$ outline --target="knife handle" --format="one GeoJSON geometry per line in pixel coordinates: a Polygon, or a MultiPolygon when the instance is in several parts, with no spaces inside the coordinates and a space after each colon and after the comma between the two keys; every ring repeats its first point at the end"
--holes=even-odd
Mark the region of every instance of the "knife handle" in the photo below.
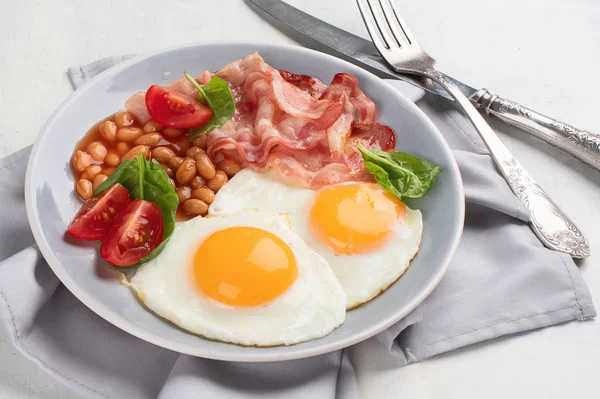
{"type": "Polygon", "coordinates": [[[471,100],[487,113],[493,115],[509,125],[519,128],[552,145],[570,154],[576,158],[600,171],[600,135],[578,129],[572,126],[553,119],[538,113],[519,104],[491,94],[487,89],[481,89],[472,96],[471,100]]]}

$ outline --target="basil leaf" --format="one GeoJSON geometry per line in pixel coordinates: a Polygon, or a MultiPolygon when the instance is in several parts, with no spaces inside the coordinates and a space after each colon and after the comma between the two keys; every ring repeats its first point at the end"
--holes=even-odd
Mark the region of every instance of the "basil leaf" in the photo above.
{"type": "Polygon", "coordinates": [[[358,146],[367,169],[375,178],[377,182],[381,185],[389,192],[401,199],[408,198],[420,198],[424,196],[435,183],[443,168],[428,161],[406,152],[387,152],[377,149],[368,150],[361,145],[358,146]]]}
{"type": "Polygon", "coordinates": [[[161,252],[174,231],[176,219],[176,210],[179,202],[178,197],[174,189],[171,185],[169,177],[157,161],[153,160],[149,163],[143,155],[137,155],[135,159],[122,162],[109,178],[98,187],[94,194],[95,195],[105,190],[114,184],[119,183],[125,187],[133,199],[139,199],[152,202],[157,205],[161,212],[163,218],[164,228],[163,240],[156,248],[142,259],[140,263],[146,262],[155,257],[161,252]]]}
{"type": "Polygon", "coordinates": [[[198,137],[209,133],[216,128],[220,127],[232,118],[235,112],[235,104],[233,94],[229,87],[229,83],[217,76],[213,76],[209,83],[203,86],[197,83],[195,79],[188,73],[184,72],[185,77],[195,86],[198,91],[197,96],[197,100],[207,105],[213,110],[213,115],[204,125],[190,129],[189,134],[189,139],[192,140],[198,137]]]}

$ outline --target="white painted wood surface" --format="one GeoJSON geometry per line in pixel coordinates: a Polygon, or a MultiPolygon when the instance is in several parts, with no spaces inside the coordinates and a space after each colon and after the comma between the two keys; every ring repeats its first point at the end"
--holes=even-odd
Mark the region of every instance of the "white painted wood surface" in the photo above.
{"type": "MultiPolygon", "coordinates": [[[[73,0],[2,0],[0,10],[0,157],[33,143],[43,124],[55,109],[72,91],[65,73],[67,66],[83,64],[108,55],[145,52],[192,42],[237,41],[294,43],[256,16],[242,0],[178,0],[169,2],[158,0],[85,1],[73,0]]],[[[483,86],[537,110],[591,131],[600,132],[597,95],[600,88],[596,73],[600,67],[600,2],[596,0],[505,0],[497,2],[474,0],[396,0],[419,42],[437,59],[441,70],[475,86],[483,86]]],[[[370,343],[361,344],[352,351],[362,398],[533,398],[596,397],[600,354],[600,321],[572,323],[476,346],[404,368],[396,368],[370,343]]],[[[592,243],[592,257],[581,263],[581,270],[593,294],[600,299],[600,174],[546,144],[494,122],[500,136],[534,177],[587,234],[592,243]]],[[[14,350],[5,332],[0,329],[0,398],[77,398],[75,394],[62,387],[14,350]]],[[[367,36],[353,0],[289,0],[292,4],[322,19],[362,36],[367,36]]]]}

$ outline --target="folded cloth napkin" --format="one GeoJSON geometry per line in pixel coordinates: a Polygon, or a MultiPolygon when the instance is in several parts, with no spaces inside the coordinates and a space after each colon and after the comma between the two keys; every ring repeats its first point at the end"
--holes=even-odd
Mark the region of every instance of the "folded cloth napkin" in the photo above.
{"type": "MultiPolygon", "coordinates": [[[[223,398],[304,398],[308,397],[346,399],[358,397],[353,367],[345,350],[305,359],[273,363],[237,363],[209,360],[182,355],[147,343],[116,328],[93,313],[77,300],[56,278],[37,249],[27,223],[23,195],[24,174],[30,149],[26,148],[0,161],[0,194],[4,201],[0,214],[0,315],[17,349],[53,376],[86,397],[105,398],[186,398],[190,397],[223,398]]],[[[490,157],[471,126],[446,100],[426,95],[416,103],[436,124],[454,150],[464,180],[466,196],[466,217],[464,233],[456,255],[444,279],[431,295],[413,312],[397,324],[373,338],[380,343],[403,365],[484,340],[574,320],[585,320],[596,315],[588,290],[576,266],[568,256],[545,249],[527,225],[528,214],[496,171],[490,157]]],[[[99,73],[127,57],[112,57],[69,71],[74,86],[78,87],[99,73]]],[[[389,82],[403,92],[411,89],[399,82],[389,82]]]]}

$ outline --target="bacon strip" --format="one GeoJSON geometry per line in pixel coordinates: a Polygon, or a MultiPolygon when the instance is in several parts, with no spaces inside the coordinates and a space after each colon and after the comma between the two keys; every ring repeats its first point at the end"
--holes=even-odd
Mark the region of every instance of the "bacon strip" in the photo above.
{"type": "Polygon", "coordinates": [[[316,119],[322,116],[325,111],[333,102],[327,99],[322,100],[312,97],[309,93],[286,81],[282,78],[278,71],[270,73],[272,80],[272,88],[275,99],[280,109],[293,117],[316,119]]]}
{"type": "Polygon", "coordinates": [[[285,70],[279,70],[281,77],[287,82],[292,84],[300,89],[309,93],[312,97],[316,98],[320,98],[322,94],[327,88],[328,86],[318,79],[314,77],[303,75],[295,74],[285,70]]]}
{"type": "Polygon", "coordinates": [[[284,176],[307,188],[349,181],[369,181],[373,178],[365,169],[357,145],[361,144],[368,148],[392,149],[395,144],[395,136],[392,130],[376,123],[376,105],[359,88],[358,81],[354,76],[344,73],[336,74],[328,87],[316,78],[273,69],[254,54],[226,66],[215,73],[231,83],[238,102],[244,106],[233,120],[209,135],[208,150],[212,157],[234,159],[246,166],[259,171],[274,169],[284,176]]]}
{"type": "Polygon", "coordinates": [[[361,91],[357,78],[347,73],[340,73],[335,75],[330,85],[320,98],[330,98],[342,95],[346,96],[354,106],[358,112],[358,118],[356,122],[356,126],[362,129],[369,129],[376,120],[376,107],[374,102],[361,91]]]}
{"type": "MultiPolygon", "coordinates": [[[[265,63],[259,55],[255,53],[231,63],[216,71],[216,75],[229,82],[236,104],[236,111],[232,119],[209,134],[207,138],[207,151],[214,160],[231,159],[260,172],[273,169],[296,184],[306,187],[314,187],[350,181],[372,181],[373,177],[366,170],[357,146],[361,144],[367,148],[378,148],[388,152],[395,147],[395,134],[389,127],[376,123],[376,105],[359,87],[358,79],[346,73],[336,74],[328,86],[316,78],[275,69],[265,63]]],[[[126,108],[143,123],[149,119],[143,93],[138,93],[127,101],[126,108]]],[[[185,94],[195,94],[195,89],[185,78],[168,85],[170,89],[185,94]]],[[[205,85],[213,75],[206,71],[197,81],[205,85]]]]}
{"type": "Polygon", "coordinates": [[[144,124],[150,120],[151,118],[148,112],[145,102],[145,92],[141,92],[135,94],[127,100],[125,104],[125,108],[128,112],[132,113],[141,124],[144,124]]]}
{"type": "Polygon", "coordinates": [[[385,151],[391,151],[395,148],[396,142],[396,136],[394,132],[390,127],[380,124],[374,123],[371,128],[366,130],[357,128],[353,129],[351,136],[345,144],[344,147],[345,160],[348,165],[352,165],[355,167],[360,167],[363,163],[362,156],[358,150],[358,146],[359,144],[368,149],[376,148],[385,151]]]}

